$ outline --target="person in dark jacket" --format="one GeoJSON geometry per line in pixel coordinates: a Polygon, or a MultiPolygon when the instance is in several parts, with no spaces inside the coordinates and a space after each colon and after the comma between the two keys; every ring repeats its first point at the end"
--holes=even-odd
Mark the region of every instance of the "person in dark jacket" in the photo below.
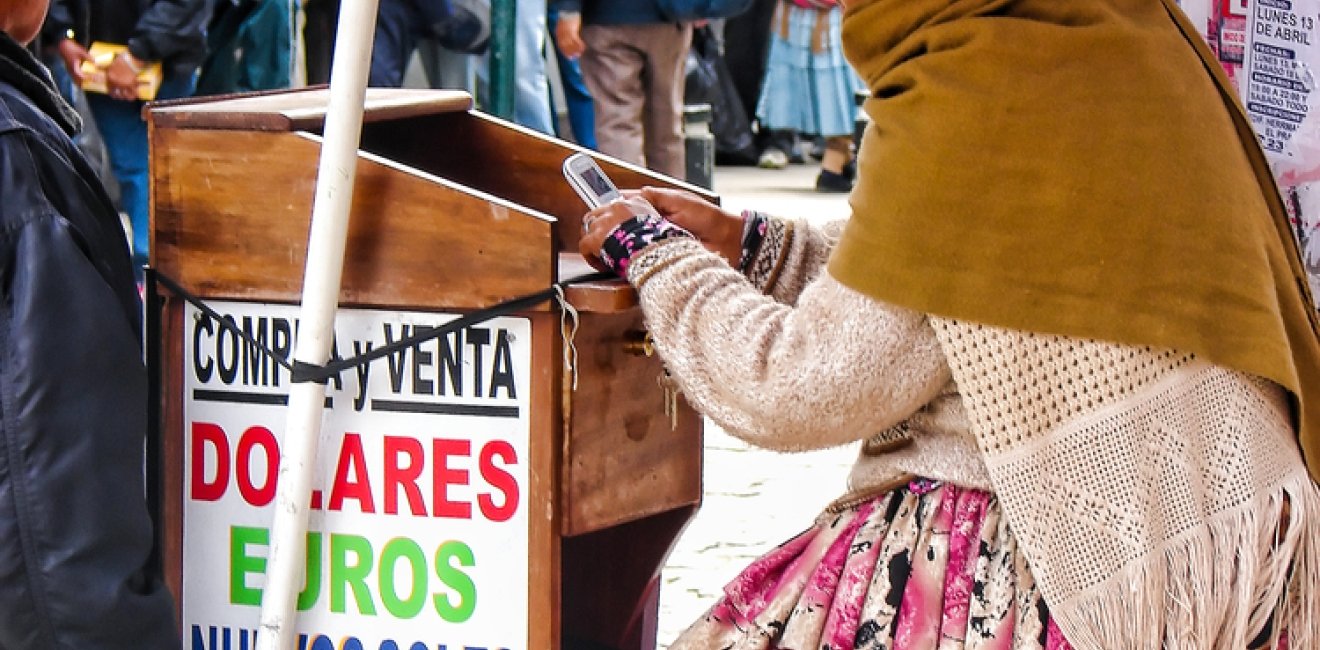
{"type": "Polygon", "coordinates": [[[155,98],[161,100],[193,95],[198,69],[207,54],[206,26],[214,13],[214,0],[50,0],[50,13],[43,30],[50,42],[58,42],[61,56],[73,80],[82,81],[81,64],[90,59],[86,48],[96,41],[127,46],[127,52],[115,58],[107,71],[108,94],[88,93],[87,100],[109,155],[112,172],[120,187],[123,210],[129,215],[132,226],[134,262],[140,280],[140,268],[147,262],[149,250],[148,147],[146,125],[141,115],[142,102],[137,99],[136,73],[152,62],[162,62],[164,77],[155,98]]]}
{"type": "Polygon", "coordinates": [[[200,95],[210,95],[271,90],[291,87],[291,18],[286,0],[219,0],[214,15],[207,27],[208,55],[199,72],[196,93],[200,95]]]}
{"type": "Polygon", "coordinates": [[[679,178],[685,178],[685,150],[682,127],[685,62],[692,36],[692,24],[673,22],[662,15],[656,0],[553,0],[550,7],[558,13],[555,39],[560,52],[570,58],[581,57],[581,68],[595,105],[595,127],[598,151],[679,178]]]}
{"type": "Polygon", "coordinates": [[[147,385],[140,344],[140,314],[123,228],[107,193],[70,137],[81,127],[77,113],[61,99],[47,70],[23,45],[33,38],[45,13],[46,0],[0,0],[0,233],[0,648],[7,650],[52,650],[56,648],[96,648],[100,650],[174,650],[180,647],[172,598],[148,567],[154,534],[144,499],[143,447],[147,416],[147,385]]]}

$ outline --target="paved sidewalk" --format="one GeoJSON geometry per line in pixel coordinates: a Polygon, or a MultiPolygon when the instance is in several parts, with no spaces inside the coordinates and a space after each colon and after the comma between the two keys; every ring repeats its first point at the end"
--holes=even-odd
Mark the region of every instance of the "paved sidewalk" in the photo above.
{"type": "Polygon", "coordinates": [[[725,206],[735,210],[756,209],[783,216],[805,218],[817,223],[845,218],[850,214],[846,194],[816,192],[814,188],[815,178],[819,170],[816,164],[804,165],[792,165],[780,170],[767,170],[754,167],[717,167],[714,173],[715,191],[721,195],[725,206]]]}
{"type": "MultiPolygon", "coordinates": [[[[658,639],[662,648],[715,601],[723,586],[750,561],[809,526],[822,507],[842,492],[855,452],[854,446],[807,453],[785,454],[756,449],[728,435],[707,420],[703,506],[684,533],[663,572],[658,639]]],[[[845,194],[817,194],[814,189],[816,165],[794,165],[782,170],[721,167],[715,171],[715,189],[730,210],[755,209],[787,217],[802,217],[817,223],[846,217],[849,212],[845,194]]]]}

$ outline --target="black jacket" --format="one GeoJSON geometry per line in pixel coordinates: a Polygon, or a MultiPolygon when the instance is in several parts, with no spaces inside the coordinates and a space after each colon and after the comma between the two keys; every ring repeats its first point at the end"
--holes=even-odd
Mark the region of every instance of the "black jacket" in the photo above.
{"type": "Polygon", "coordinates": [[[144,498],[143,446],[147,415],[147,387],[140,342],[140,314],[124,232],[108,196],[68,135],[77,129],[77,116],[58,96],[45,69],[22,47],[0,32],[0,648],[7,650],[101,649],[108,650],[174,650],[180,647],[171,596],[146,568],[154,537],[144,498]]]}
{"type": "Polygon", "coordinates": [[[214,12],[215,0],[51,0],[48,16],[43,29],[43,43],[56,44],[71,30],[75,39],[87,47],[94,41],[127,45],[133,56],[146,61],[160,61],[168,68],[176,72],[191,74],[205,59],[207,52],[206,27],[214,12]]]}

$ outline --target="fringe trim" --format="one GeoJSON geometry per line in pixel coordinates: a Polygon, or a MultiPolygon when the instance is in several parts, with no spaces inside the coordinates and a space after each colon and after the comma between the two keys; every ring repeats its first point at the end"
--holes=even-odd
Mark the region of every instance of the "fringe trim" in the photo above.
{"type": "Polygon", "coordinates": [[[1248,648],[1280,648],[1280,635],[1286,635],[1290,650],[1320,649],[1320,489],[1302,469],[1272,490],[1239,507],[1215,516],[1204,525],[1170,541],[1085,594],[1061,603],[1050,603],[1050,613],[1074,649],[1241,650],[1248,648]],[[1270,635],[1260,639],[1268,624],[1270,635]]]}

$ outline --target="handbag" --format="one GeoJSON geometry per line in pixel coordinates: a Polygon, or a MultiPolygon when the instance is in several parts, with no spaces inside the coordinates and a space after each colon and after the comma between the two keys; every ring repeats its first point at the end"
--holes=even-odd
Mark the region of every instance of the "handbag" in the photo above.
{"type": "Polygon", "coordinates": [[[754,0],[657,0],[657,5],[661,14],[671,21],[676,22],[687,22],[710,19],[729,18],[739,15],[747,10],[754,0]]]}
{"type": "Polygon", "coordinates": [[[715,141],[716,159],[723,164],[756,164],[757,152],[749,118],[735,86],[732,75],[719,49],[719,45],[710,27],[706,26],[694,30],[686,66],[685,91],[685,104],[708,104],[711,108],[711,130],[715,141]]]}

